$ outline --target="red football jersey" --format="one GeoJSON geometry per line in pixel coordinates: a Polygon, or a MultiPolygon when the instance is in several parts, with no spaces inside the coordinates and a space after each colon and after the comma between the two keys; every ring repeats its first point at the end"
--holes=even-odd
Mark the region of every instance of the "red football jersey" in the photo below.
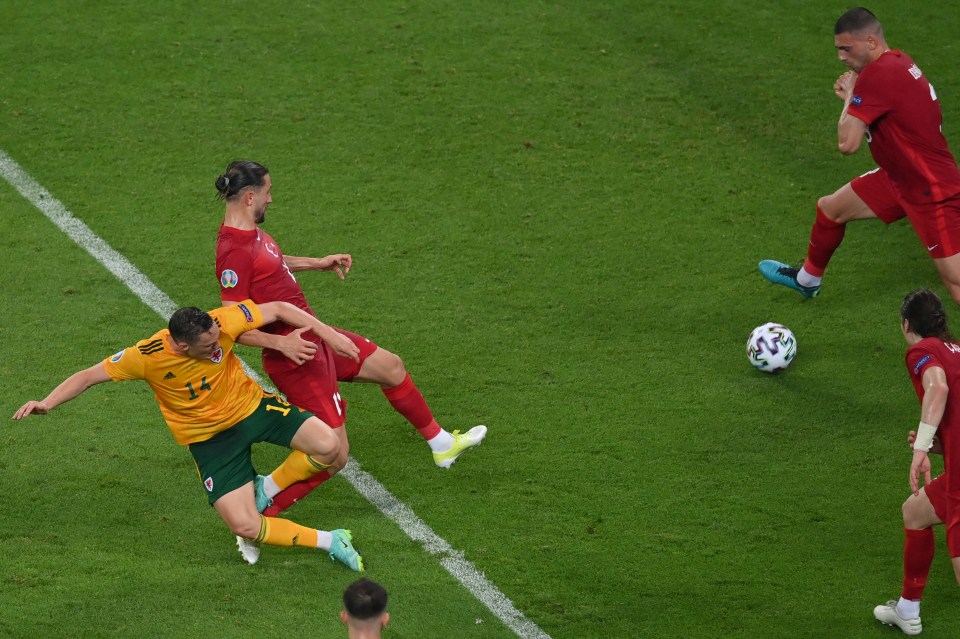
{"type": "Polygon", "coordinates": [[[952,456],[960,452],[954,448],[960,445],[960,440],[956,439],[956,424],[960,424],[960,344],[932,338],[925,338],[908,348],[905,359],[909,373],[918,397],[922,403],[924,392],[922,380],[924,371],[932,365],[944,369],[947,379],[947,384],[950,390],[944,414],[938,428],[938,436],[943,444],[945,459],[952,460],[957,458],[952,456]]]}
{"type": "Polygon", "coordinates": [[[903,52],[894,50],[885,53],[862,69],[857,79],[848,112],[868,125],[867,140],[876,163],[886,171],[902,199],[914,203],[940,202],[960,192],[960,171],[941,131],[942,112],[934,90],[912,59],[903,52]]]}
{"type": "MultiPolygon", "coordinates": [[[[279,301],[288,302],[310,314],[315,315],[306,301],[299,283],[283,261],[283,254],[271,236],[260,228],[248,231],[221,225],[218,235],[216,250],[216,273],[220,282],[222,302],[240,302],[249,298],[256,303],[279,301]]],[[[264,364],[269,373],[276,366],[283,369],[297,366],[277,351],[265,349],[263,353],[264,364]]],[[[295,329],[282,322],[274,322],[259,329],[273,334],[286,335],[295,329]]],[[[319,344],[324,343],[312,333],[305,333],[304,337],[319,344]]]]}

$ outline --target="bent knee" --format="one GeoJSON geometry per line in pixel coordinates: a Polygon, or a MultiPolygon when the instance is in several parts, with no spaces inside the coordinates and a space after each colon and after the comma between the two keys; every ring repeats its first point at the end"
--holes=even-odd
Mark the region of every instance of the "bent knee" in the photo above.
{"type": "Polygon", "coordinates": [[[939,522],[937,515],[925,492],[921,491],[919,495],[910,495],[903,503],[901,508],[904,527],[908,529],[914,529],[918,530],[928,528],[939,522]]]}
{"type": "Polygon", "coordinates": [[[817,202],[818,209],[829,219],[835,222],[840,223],[844,222],[844,210],[836,194],[830,194],[819,198],[817,202]]]}
{"type": "Polygon", "coordinates": [[[339,454],[340,448],[340,439],[331,427],[318,417],[314,416],[304,422],[290,443],[290,447],[314,458],[326,465],[331,464],[339,454]]]}
{"type": "Polygon", "coordinates": [[[406,372],[404,364],[401,358],[397,355],[389,351],[383,351],[384,355],[384,381],[391,386],[396,386],[402,383],[406,376],[406,372]]]}
{"type": "Polygon", "coordinates": [[[261,517],[253,518],[246,518],[229,522],[229,526],[233,534],[248,539],[255,539],[259,536],[261,528],[261,517]]]}
{"type": "Polygon", "coordinates": [[[348,460],[348,452],[341,448],[340,452],[330,465],[326,471],[332,475],[337,473],[343,469],[346,465],[348,460]]]}
{"type": "Polygon", "coordinates": [[[346,436],[345,427],[334,429],[338,443],[338,448],[335,457],[330,464],[328,471],[331,475],[337,473],[345,467],[349,458],[349,441],[346,436]]]}
{"type": "Polygon", "coordinates": [[[912,495],[902,503],[901,507],[901,511],[903,522],[905,527],[910,527],[909,524],[912,523],[913,515],[913,507],[911,503],[912,495]]]}
{"type": "Polygon", "coordinates": [[[323,460],[325,464],[333,462],[341,456],[342,445],[339,439],[330,431],[329,435],[325,434],[317,437],[313,444],[313,449],[309,454],[313,457],[323,460]]]}

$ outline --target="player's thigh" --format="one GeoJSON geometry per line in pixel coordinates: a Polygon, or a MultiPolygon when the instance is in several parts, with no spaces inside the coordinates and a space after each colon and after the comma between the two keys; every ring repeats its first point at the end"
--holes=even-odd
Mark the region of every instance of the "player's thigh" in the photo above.
{"type": "Polygon", "coordinates": [[[358,373],[351,381],[378,383],[388,388],[398,386],[403,383],[406,376],[406,370],[400,357],[385,349],[379,348],[365,360],[358,373]]]}
{"type": "Polygon", "coordinates": [[[340,448],[340,436],[331,428],[319,418],[313,416],[302,423],[290,443],[290,447],[311,456],[316,456],[323,459],[330,459],[338,456],[340,448]]]}
{"type": "Polygon", "coordinates": [[[334,353],[332,358],[335,366],[337,380],[347,382],[358,381],[356,382],[371,381],[380,383],[379,379],[366,378],[362,375],[370,369],[370,357],[377,361],[380,350],[377,344],[365,337],[341,328],[335,328],[336,331],[349,338],[359,349],[358,357],[359,361],[355,361],[351,358],[334,353]]]}
{"type": "Polygon", "coordinates": [[[251,539],[257,536],[260,523],[260,516],[256,509],[254,489],[252,482],[248,482],[242,486],[233,490],[217,499],[213,504],[216,511],[232,531],[243,536],[251,539]]]}
{"type": "Polygon", "coordinates": [[[825,196],[818,201],[818,205],[827,217],[839,223],[878,218],[888,224],[904,217],[906,213],[900,205],[899,200],[885,172],[878,169],[861,176],[844,185],[831,195],[825,196]]]}
{"type": "Polygon", "coordinates": [[[220,497],[213,505],[222,518],[231,526],[238,525],[253,519],[257,519],[259,514],[256,509],[254,486],[252,481],[220,497]]]}
{"type": "Polygon", "coordinates": [[[946,516],[945,483],[942,475],[921,489],[918,495],[911,494],[904,503],[902,509],[905,528],[914,529],[924,529],[942,523],[942,519],[937,511],[939,507],[941,515],[946,516]]]}
{"type": "Polygon", "coordinates": [[[955,303],[960,304],[960,253],[948,257],[934,259],[934,263],[944,285],[955,303]]]}

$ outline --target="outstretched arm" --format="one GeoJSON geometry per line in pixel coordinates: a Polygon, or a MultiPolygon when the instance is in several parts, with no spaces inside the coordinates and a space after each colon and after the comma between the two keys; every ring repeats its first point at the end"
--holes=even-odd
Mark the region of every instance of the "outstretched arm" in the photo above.
{"type": "Polygon", "coordinates": [[[348,338],[304,311],[289,303],[277,301],[258,305],[265,323],[268,323],[279,320],[296,327],[309,329],[332,348],[337,353],[359,362],[359,348],[348,338]]]}
{"type": "Polygon", "coordinates": [[[46,414],[57,406],[73,399],[81,394],[93,385],[109,381],[111,379],[107,374],[102,362],[91,367],[80,371],[70,376],[59,385],[42,401],[30,401],[25,404],[13,415],[13,419],[19,420],[31,414],[46,414]]]}
{"type": "Polygon", "coordinates": [[[352,257],[348,254],[335,254],[319,258],[301,257],[284,255],[283,259],[288,269],[292,272],[297,272],[307,270],[330,271],[336,271],[341,280],[345,280],[345,274],[348,274],[352,266],[352,257]]]}
{"type": "Polygon", "coordinates": [[[255,329],[245,332],[238,337],[237,342],[244,345],[254,347],[276,350],[299,365],[314,358],[317,348],[316,344],[302,337],[302,333],[310,329],[302,328],[285,335],[276,335],[255,329]]]}

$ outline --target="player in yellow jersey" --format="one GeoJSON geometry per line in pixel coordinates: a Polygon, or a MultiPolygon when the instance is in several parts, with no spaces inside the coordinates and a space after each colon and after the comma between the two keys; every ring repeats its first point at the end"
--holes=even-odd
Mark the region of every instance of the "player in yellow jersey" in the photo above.
{"type": "Polygon", "coordinates": [[[189,446],[210,502],[236,536],[270,545],[318,547],[357,572],[363,570],[362,559],[352,546],[349,530],[322,531],[305,527],[291,521],[260,514],[269,503],[261,485],[264,480],[283,488],[327,469],[339,454],[340,440],[323,420],[266,392],[244,372],[232,346],[241,334],[277,320],[312,331],[340,354],[357,360],[359,351],[352,341],[290,303],[276,302],[258,305],[249,300],[236,305],[217,309],[208,313],[192,307],[177,310],[171,317],[168,326],[151,337],[67,378],[42,401],[28,401],[12,416],[16,421],[32,414],[44,414],[102,382],[140,379],[147,382],[177,443],[189,446]],[[258,479],[251,460],[251,444],[264,441],[294,449],[291,455],[265,480],[258,479]]]}

